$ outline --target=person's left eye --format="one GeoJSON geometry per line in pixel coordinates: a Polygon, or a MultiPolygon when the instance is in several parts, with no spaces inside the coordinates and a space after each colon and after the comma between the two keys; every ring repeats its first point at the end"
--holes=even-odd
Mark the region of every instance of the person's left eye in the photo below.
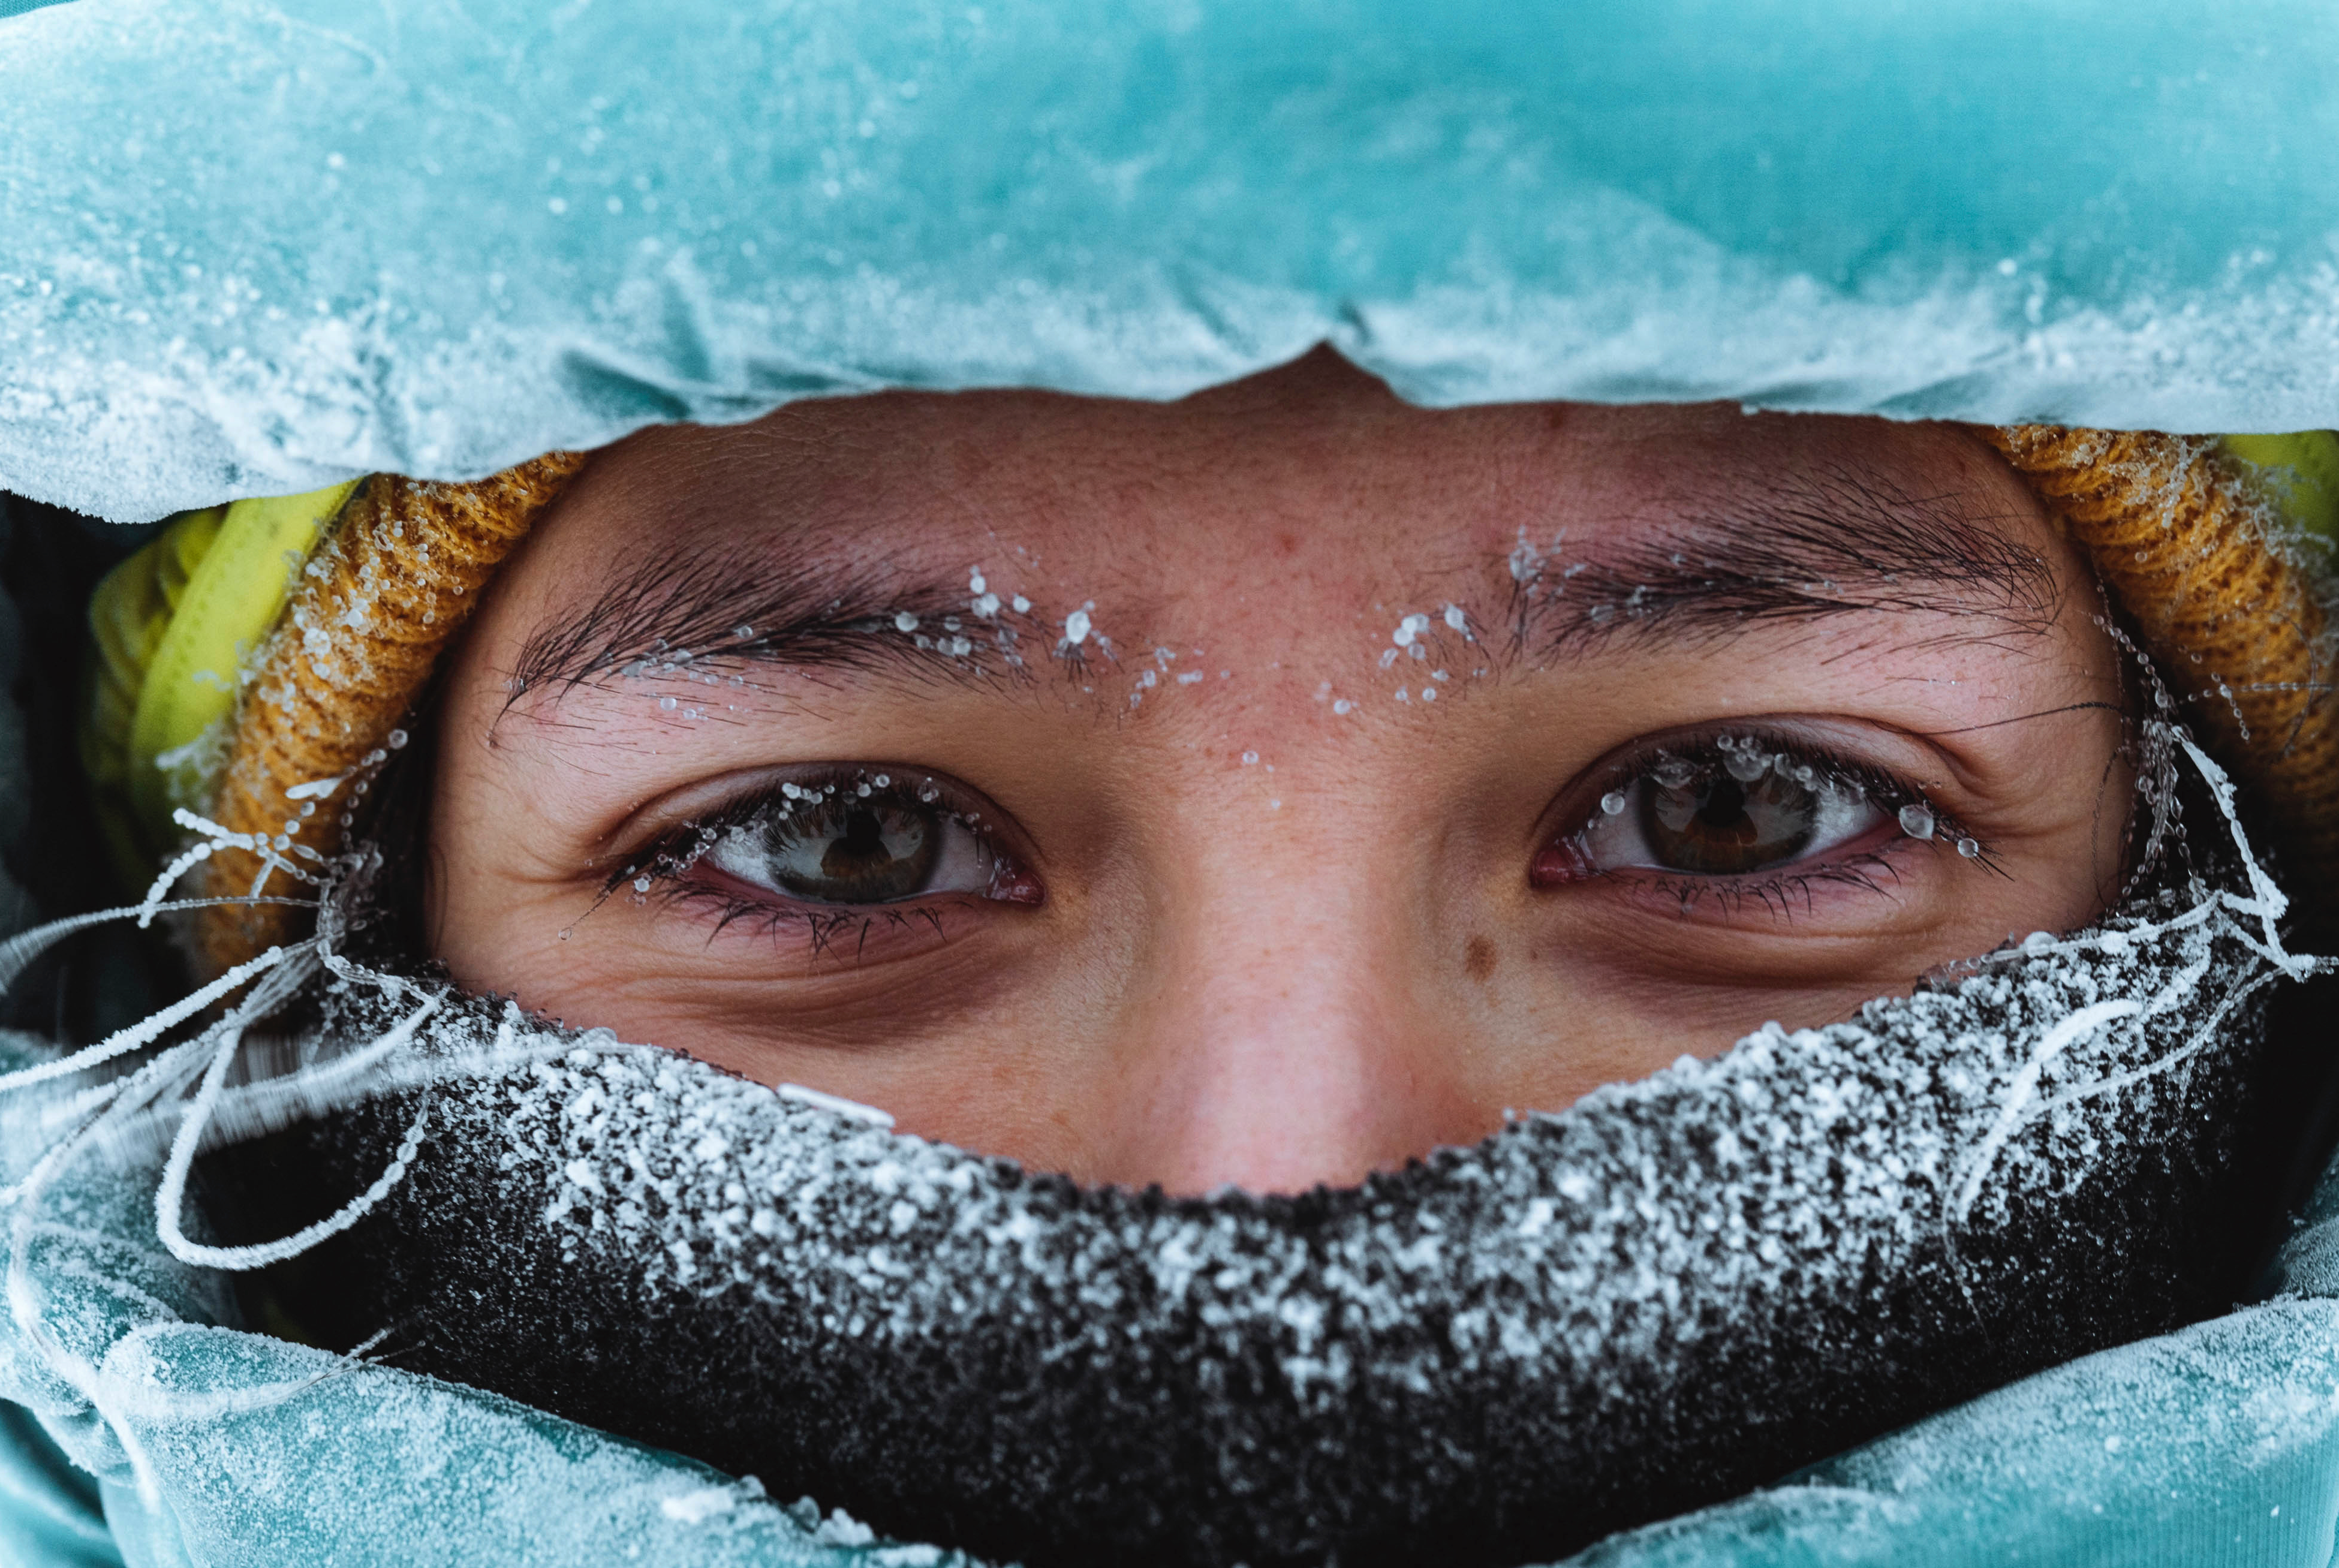
{"type": "Polygon", "coordinates": [[[1807,863],[1812,863],[1902,832],[1894,805],[1919,796],[1895,781],[1755,736],[1726,735],[1657,751],[1614,779],[1582,827],[1538,854],[1531,876],[1540,885],[1558,884],[1608,872],[1646,870],[1699,877],[1742,878],[1807,863]]]}

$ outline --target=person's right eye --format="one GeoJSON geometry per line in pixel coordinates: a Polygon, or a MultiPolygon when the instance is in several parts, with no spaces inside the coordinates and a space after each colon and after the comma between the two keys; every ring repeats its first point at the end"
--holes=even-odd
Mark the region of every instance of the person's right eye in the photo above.
{"type": "Polygon", "coordinates": [[[959,895],[1027,904],[1040,902],[1039,883],[1006,848],[964,787],[922,770],[857,764],[814,764],[765,775],[738,795],[691,817],[636,855],[609,882],[613,892],[630,881],[637,895],[660,883],[679,893],[711,893],[732,903],[760,905],[774,913],[870,910],[959,895]]]}

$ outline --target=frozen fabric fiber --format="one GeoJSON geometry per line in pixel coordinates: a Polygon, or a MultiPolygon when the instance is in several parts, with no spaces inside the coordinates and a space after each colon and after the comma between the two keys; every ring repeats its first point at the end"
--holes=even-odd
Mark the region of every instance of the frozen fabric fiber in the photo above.
{"type": "Polygon", "coordinates": [[[326,0],[78,0],[0,21],[0,486],[123,520],[242,496],[297,492],[372,469],[460,478],[663,420],[741,420],[793,398],[882,388],[1026,385],[1160,399],[1243,375],[1327,340],[1416,401],[1736,399],[1770,408],[2197,430],[2288,429],[2339,424],[2339,97],[2328,90],[2339,16],[2323,5],[2017,4],[1742,5],[1670,0],[1632,9],[1413,0],[745,3],[354,5],[326,0]]]}

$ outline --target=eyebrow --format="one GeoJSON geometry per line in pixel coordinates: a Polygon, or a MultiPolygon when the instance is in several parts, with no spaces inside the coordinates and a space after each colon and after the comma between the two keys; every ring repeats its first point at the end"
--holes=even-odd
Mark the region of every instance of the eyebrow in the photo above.
{"type": "MultiPolygon", "coordinates": [[[[2045,634],[2061,611],[2061,590],[2049,562],[2007,533],[2011,515],[1979,510],[1964,493],[1911,496],[1880,477],[1831,468],[1800,474],[1745,495],[1665,503],[1664,526],[1621,546],[1568,557],[1564,529],[1546,550],[1524,533],[1510,557],[1509,656],[1540,659],[1582,655],[1621,636],[1696,642],[1724,639],[1760,626],[1875,612],[1924,613],[1984,623],[1957,640],[2045,634]]],[[[1093,653],[1118,661],[1111,637],[1100,634],[1065,648],[1057,625],[1002,597],[994,615],[979,615],[970,581],[924,578],[895,561],[842,563],[830,555],[774,547],[695,549],[675,544],[650,551],[637,570],[607,584],[590,606],[537,628],[522,646],[508,685],[507,711],[529,693],[570,691],[609,676],[670,675],[746,661],[958,685],[1032,681],[1045,673],[1080,674],[1093,653]]]]}
{"type": "Polygon", "coordinates": [[[1832,469],[1799,474],[1750,498],[1668,506],[1670,528],[1568,561],[1563,535],[1546,553],[1523,537],[1511,557],[1513,651],[1551,657],[1581,653],[1619,636],[1718,640],[1765,625],[1878,612],[1920,613],[1986,622],[1957,640],[2045,634],[2060,614],[2063,593],[2049,562],[2008,532],[2013,515],[1979,510],[1963,492],[1913,497],[1879,477],[1832,469]]]}
{"type": "Polygon", "coordinates": [[[765,663],[952,683],[1031,680],[1039,670],[1080,671],[1092,655],[1118,658],[1110,636],[1093,633],[1081,643],[1060,648],[1059,629],[1033,610],[1017,611],[1004,593],[992,614],[980,614],[968,578],[950,583],[918,578],[894,562],[846,565],[786,550],[690,549],[676,544],[653,551],[628,576],[608,583],[587,607],[538,627],[522,645],[508,684],[507,710],[531,693],[571,691],[610,676],[676,675],[738,663],[765,663]]]}

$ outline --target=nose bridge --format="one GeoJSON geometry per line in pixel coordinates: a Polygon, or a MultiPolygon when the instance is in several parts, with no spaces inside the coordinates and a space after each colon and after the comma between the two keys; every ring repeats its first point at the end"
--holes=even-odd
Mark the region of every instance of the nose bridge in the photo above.
{"type": "Polygon", "coordinates": [[[1420,946],[1406,934],[1422,918],[1411,844],[1373,841],[1339,823],[1294,823],[1268,836],[1224,833],[1180,861],[1165,902],[1150,995],[1125,1011],[1128,1091],[1103,1177],[1132,1185],[1157,1182],[1174,1191],[1201,1191],[1229,1183],[1266,1192],[1352,1182],[1444,1139],[1456,1115],[1419,1068],[1443,1043],[1421,1003],[1422,976],[1406,956],[1420,946]]]}

